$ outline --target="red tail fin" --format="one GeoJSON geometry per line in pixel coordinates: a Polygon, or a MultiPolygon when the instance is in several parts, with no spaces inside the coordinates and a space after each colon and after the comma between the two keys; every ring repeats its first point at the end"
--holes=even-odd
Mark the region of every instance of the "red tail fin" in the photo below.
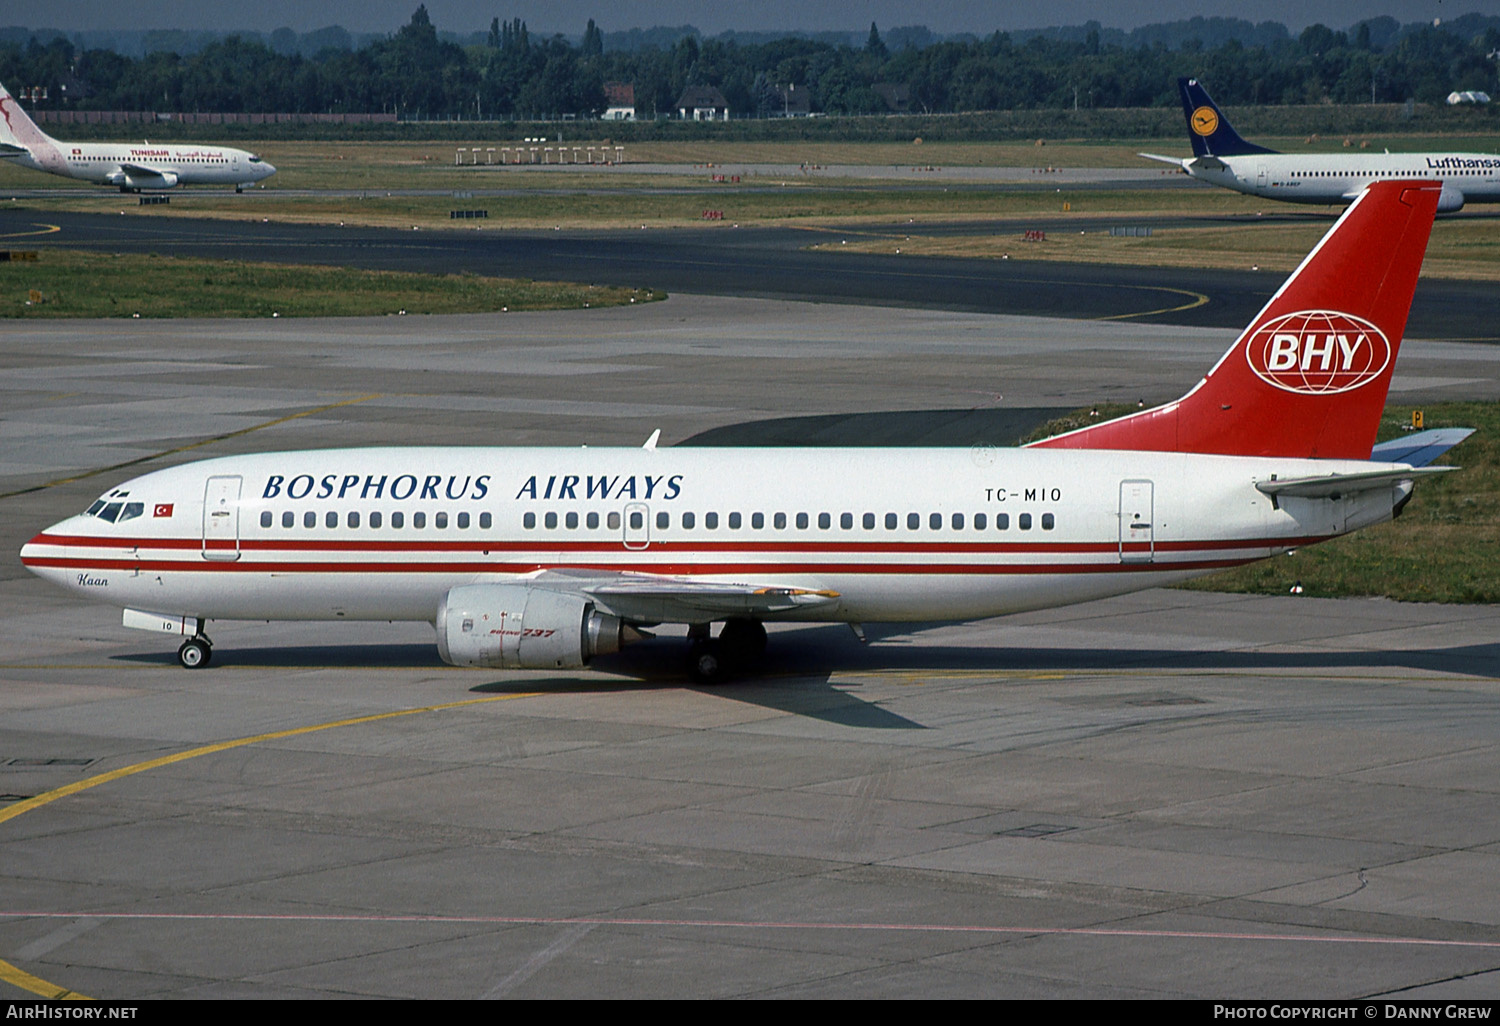
{"type": "Polygon", "coordinates": [[[1373,184],[1356,199],[1218,363],[1193,390],[1173,403],[1034,443],[1038,447],[1139,450],[1322,458],[1369,459],[1437,206],[1441,186],[1435,182],[1391,181],[1373,184]]]}

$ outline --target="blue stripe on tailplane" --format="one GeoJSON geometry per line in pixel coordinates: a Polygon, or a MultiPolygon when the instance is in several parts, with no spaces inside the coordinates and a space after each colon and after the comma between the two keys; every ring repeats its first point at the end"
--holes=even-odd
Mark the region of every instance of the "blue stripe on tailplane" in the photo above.
{"type": "Polygon", "coordinates": [[[1370,459],[1375,462],[1402,463],[1415,467],[1425,466],[1461,442],[1475,431],[1470,428],[1444,428],[1425,431],[1407,435],[1378,444],[1373,447],[1370,459]]]}

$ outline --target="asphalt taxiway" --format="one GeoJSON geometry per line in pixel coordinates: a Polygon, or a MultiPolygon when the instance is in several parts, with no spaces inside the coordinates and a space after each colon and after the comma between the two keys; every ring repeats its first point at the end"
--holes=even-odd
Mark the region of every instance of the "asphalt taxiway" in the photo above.
{"type": "MultiPolygon", "coordinates": [[[[1243,269],[1145,268],[1035,261],[923,257],[811,250],[811,244],[871,233],[892,239],[893,251],[910,225],[878,224],[838,231],[776,227],[742,228],[726,223],[703,228],[591,231],[409,230],[160,217],[0,211],[0,239],[8,246],[31,249],[52,246],[288,263],[328,264],[375,269],[477,274],[598,283],[721,295],[1081,319],[1107,319],[1236,329],[1249,321],[1285,279],[1283,274],[1243,269]]],[[[1407,331],[1419,338],[1498,342],[1492,283],[1427,279],[1416,294],[1407,331]]],[[[1113,219],[1036,219],[920,226],[924,233],[989,233],[1020,236],[1023,230],[1107,230],[1113,219]]],[[[1328,221],[1322,212],[1277,211],[1270,218],[1328,221]]]]}
{"type": "MultiPolygon", "coordinates": [[[[1500,987],[1500,801],[1500,611],[1490,608],[1163,591],[980,623],[872,629],[864,647],[842,626],[776,629],[764,677],[705,690],[682,676],[678,638],[661,637],[575,673],[468,671],[442,666],[425,624],[216,624],[213,667],[179,670],[170,640],[121,628],[118,611],[65,596],[23,572],[13,555],[23,540],[141,468],[235,452],[380,443],[638,445],[657,427],[665,444],[732,424],[818,415],[999,410],[1178,395],[1227,347],[1232,330],[686,295],[646,306],[560,313],[326,321],[22,322],[0,332],[0,551],[0,855],[0,994],[17,998],[68,992],[97,997],[1151,997],[1492,998],[1500,987]]],[[[1496,397],[1500,348],[1408,340],[1392,394],[1411,398],[1496,397]]]]}

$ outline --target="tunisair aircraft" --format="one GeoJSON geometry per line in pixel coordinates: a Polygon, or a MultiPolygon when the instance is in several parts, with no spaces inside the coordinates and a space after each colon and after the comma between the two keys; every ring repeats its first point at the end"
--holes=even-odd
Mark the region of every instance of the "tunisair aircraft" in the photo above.
{"type": "Polygon", "coordinates": [[[1307,204],[1343,204],[1351,201],[1364,189],[1375,182],[1414,179],[1434,179],[1442,184],[1437,211],[1442,214],[1459,210],[1468,202],[1500,202],[1500,155],[1446,151],[1411,153],[1371,152],[1286,154],[1247,142],[1240,137],[1197,79],[1180,78],[1178,85],[1194,156],[1186,159],[1142,152],[1140,156],[1181,167],[1189,175],[1204,182],[1264,198],[1307,204]]]}
{"type": "Polygon", "coordinates": [[[41,130],[21,108],[15,98],[0,84],[0,157],[21,166],[65,177],[118,187],[122,192],[158,191],[182,185],[233,185],[238,192],[275,173],[276,168],[255,154],[233,148],[204,144],[98,143],[58,141],[41,130]]]}
{"type": "Polygon", "coordinates": [[[1399,515],[1419,477],[1452,469],[1425,465],[1469,433],[1457,428],[1372,446],[1442,187],[1435,182],[1380,182],[1361,194],[1204,379],[1177,401],[1014,449],[732,449],[644,448],[362,448],[231,456],[156,471],[121,483],[80,513],[40,532],[20,552],[31,572],[83,597],[124,607],[124,625],[179,634],[182,666],[204,667],[213,653],[205,629],[212,619],[431,621],[441,658],[456,666],[578,668],[666,623],[688,624],[690,672],[705,681],[746,666],[765,649],[764,621],[865,622],[972,619],[1077,602],[1178,582],[1336,537],[1399,515]]]}

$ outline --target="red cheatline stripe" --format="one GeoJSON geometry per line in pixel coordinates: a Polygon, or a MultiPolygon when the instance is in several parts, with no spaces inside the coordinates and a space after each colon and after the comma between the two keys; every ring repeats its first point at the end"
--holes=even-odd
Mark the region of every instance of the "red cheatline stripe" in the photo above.
{"type": "Polygon", "coordinates": [[[1131,572],[1161,572],[1232,567],[1259,560],[1259,556],[1210,560],[1161,561],[1150,563],[1125,563],[1109,562],[1069,564],[869,563],[719,563],[699,561],[688,563],[619,562],[593,563],[558,561],[515,563],[485,562],[258,562],[250,561],[124,560],[48,557],[34,557],[22,561],[29,567],[107,571],[111,570],[187,572],[305,574],[404,574],[427,573],[459,574],[526,573],[548,569],[573,569],[666,575],[747,574],[766,576],[799,574],[984,575],[1075,574],[1131,572]]]}
{"type": "MultiPolygon", "coordinates": [[[[760,541],[732,542],[663,540],[652,539],[650,549],[663,552],[942,553],[996,554],[1042,552],[1116,552],[1119,542],[912,542],[760,541]]],[[[619,539],[600,541],[569,541],[540,538],[535,540],[393,541],[365,540],[241,540],[240,546],[243,551],[416,552],[619,552],[624,546],[619,539]]],[[[203,548],[202,538],[113,538],[43,534],[33,537],[31,544],[71,547],[119,549],[196,550],[203,548]]],[[[1155,551],[1193,551],[1305,546],[1327,540],[1327,536],[1185,541],[1157,541],[1155,551]]],[[[1125,543],[1126,551],[1148,551],[1147,542],[1125,543]]]]}

